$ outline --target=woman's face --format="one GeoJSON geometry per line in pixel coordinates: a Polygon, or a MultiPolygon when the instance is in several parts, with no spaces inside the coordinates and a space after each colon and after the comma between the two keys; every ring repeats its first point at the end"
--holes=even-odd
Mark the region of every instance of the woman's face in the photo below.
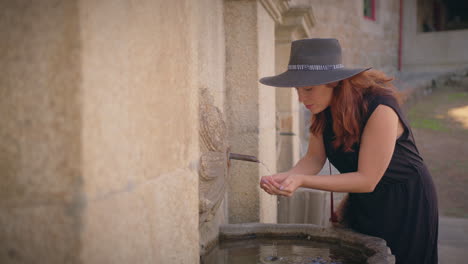
{"type": "Polygon", "coordinates": [[[307,109],[308,109],[313,113],[311,114],[316,114],[321,112],[327,108],[330,104],[333,92],[333,88],[339,83],[337,82],[332,83],[314,86],[300,87],[296,87],[299,99],[299,102],[303,103],[307,109]]]}

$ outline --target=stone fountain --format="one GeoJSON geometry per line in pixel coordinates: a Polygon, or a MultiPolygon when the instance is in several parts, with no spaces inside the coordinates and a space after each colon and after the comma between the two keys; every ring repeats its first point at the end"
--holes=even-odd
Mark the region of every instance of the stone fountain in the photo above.
{"type": "MultiPolygon", "coordinates": [[[[308,241],[324,243],[330,246],[344,248],[348,254],[353,254],[371,264],[388,264],[396,262],[385,241],[379,238],[363,235],[346,229],[329,227],[323,227],[311,224],[264,224],[260,223],[228,224],[226,214],[227,206],[222,206],[226,198],[228,177],[229,177],[230,160],[235,159],[253,162],[259,162],[255,157],[240,154],[230,153],[226,138],[226,127],[221,111],[211,103],[209,93],[202,89],[200,108],[200,130],[201,154],[199,172],[199,213],[200,247],[201,263],[231,263],[225,255],[219,253],[228,245],[233,245],[231,241],[240,241],[235,246],[244,245],[246,241],[260,238],[273,240],[278,239],[291,239],[292,243],[301,243],[308,241]]],[[[281,258],[269,256],[267,252],[265,256],[260,256],[260,261],[266,263],[303,263],[301,262],[279,262],[281,258]]]]}

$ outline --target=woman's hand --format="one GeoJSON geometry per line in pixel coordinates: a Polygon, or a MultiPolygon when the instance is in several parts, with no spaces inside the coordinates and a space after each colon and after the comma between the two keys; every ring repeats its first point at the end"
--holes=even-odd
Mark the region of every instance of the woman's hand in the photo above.
{"type": "Polygon", "coordinates": [[[277,194],[275,189],[277,189],[280,187],[280,183],[282,183],[289,175],[286,173],[279,173],[273,175],[263,176],[261,177],[260,186],[262,189],[271,195],[273,195],[277,194]],[[276,188],[273,187],[277,186],[276,187],[276,188]]]}
{"type": "Polygon", "coordinates": [[[280,185],[278,189],[280,190],[282,196],[283,195],[289,197],[291,197],[296,190],[302,185],[304,175],[298,174],[292,174],[294,175],[289,175],[280,185]]]}
{"type": "Polygon", "coordinates": [[[280,195],[284,196],[291,197],[296,189],[302,185],[302,179],[303,175],[283,173],[273,175],[269,176],[262,176],[260,184],[261,188],[265,190],[268,194],[280,195]]]}
{"type": "MultiPolygon", "coordinates": [[[[276,183],[281,184],[285,179],[291,175],[290,173],[284,172],[282,173],[278,173],[273,175],[267,176],[263,176],[267,179],[273,180],[276,183]]],[[[278,187],[280,186],[278,185],[277,185],[278,187]]]]}

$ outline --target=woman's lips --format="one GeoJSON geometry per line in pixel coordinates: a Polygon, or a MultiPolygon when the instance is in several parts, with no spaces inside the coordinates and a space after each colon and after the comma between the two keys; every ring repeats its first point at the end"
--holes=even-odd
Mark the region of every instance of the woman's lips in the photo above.
{"type": "Polygon", "coordinates": [[[306,108],[310,110],[313,106],[313,104],[309,104],[311,105],[305,105],[306,108]]]}

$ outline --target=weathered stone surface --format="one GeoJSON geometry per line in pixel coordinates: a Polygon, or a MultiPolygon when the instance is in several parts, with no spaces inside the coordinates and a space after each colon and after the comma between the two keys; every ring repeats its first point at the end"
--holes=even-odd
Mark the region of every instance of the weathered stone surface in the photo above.
{"type": "Polygon", "coordinates": [[[202,154],[200,159],[199,182],[199,193],[200,205],[199,203],[200,224],[209,221],[215,213],[224,198],[227,189],[228,163],[227,152],[207,152],[202,154]]]}
{"type": "Polygon", "coordinates": [[[196,187],[198,184],[198,172],[186,169],[184,170],[178,170],[170,174],[162,175],[157,179],[145,184],[145,190],[141,191],[144,197],[145,211],[151,229],[152,253],[154,257],[150,263],[198,263],[199,259],[199,243],[200,239],[198,217],[198,190],[196,187]]]}
{"type": "Polygon", "coordinates": [[[80,217],[80,210],[74,210],[72,206],[68,205],[41,205],[43,206],[31,207],[1,208],[0,215],[0,239],[2,246],[0,252],[0,263],[45,263],[55,264],[72,263],[79,263],[78,259],[82,246],[80,239],[81,233],[83,229],[83,223],[80,217]]]}
{"type": "Polygon", "coordinates": [[[0,1],[0,36],[2,40],[0,46],[0,67],[2,71],[0,79],[0,119],[2,123],[0,127],[0,167],[2,182],[0,186],[0,207],[25,207],[40,204],[59,204],[65,201],[72,202],[75,193],[81,191],[82,183],[81,171],[82,155],[80,144],[82,135],[81,127],[82,123],[81,70],[80,53],[82,49],[79,36],[80,30],[77,4],[72,2],[45,1],[35,4],[28,4],[17,1],[0,1]]]}
{"type": "Polygon", "coordinates": [[[262,166],[238,161],[233,161],[230,168],[228,205],[229,209],[229,221],[234,223],[255,221],[268,222],[276,222],[276,197],[268,195],[259,188],[260,176],[276,172],[275,94],[273,89],[259,84],[258,78],[274,74],[274,21],[267,12],[259,1],[226,1],[224,5],[224,19],[226,34],[226,116],[229,143],[231,152],[255,156],[269,167],[270,172],[262,166]]]}
{"type": "Polygon", "coordinates": [[[81,143],[82,135],[81,60],[80,25],[79,4],[75,1],[54,1],[47,0],[39,2],[29,1],[0,1],[0,121],[0,238],[1,244],[0,263],[77,263],[81,246],[80,235],[83,227],[81,220],[82,209],[79,205],[83,188],[81,143]]]}
{"type": "Polygon", "coordinates": [[[202,151],[209,151],[226,152],[227,146],[227,135],[226,126],[223,115],[219,108],[213,105],[213,100],[210,100],[212,96],[207,89],[201,89],[200,94],[199,116],[200,124],[199,128],[200,142],[200,146],[202,149],[202,151]]]}
{"type": "Polygon", "coordinates": [[[386,242],[382,239],[357,233],[348,229],[336,228],[325,228],[310,224],[271,224],[249,223],[243,224],[234,224],[224,225],[220,227],[220,235],[221,239],[247,239],[252,236],[261,237],[278,237],[297,236],[311,240],[333,243],[343,243],[360,250],[369,257],[367,264],[395,264],[395,259],[390,250],[386,245],[386,242]]]}
{"type": "Polygon", "coordinates": [[[2,70],[0,81],[0,115],[2,122],[0,129],[0,169],[2,177],[0,188],[0,240],[5,242],[6,250],[0,251],[0,263],[198,263],[198,173],[199,150],[198,125],[197,52],[195,35],[197,10],[192,1],[89,1],[45,1],[0,1],[0,62],[2,70]],[[142,197],[150,197],[146,203],[142,197]]]}
{"type": "Polygon", "coordinates": [[[144,198],[145,192],[150,191],[144,186],[136,186],[133,190],[115,194],[109,197],[104,197],[88,202],[85,213],[83,216],[83,229],[81,235],[81,239],[86,243],[82,248],[80,259],[85,263],[128,263],[132,262],[145,263],[150,263],[155,257],[153,254],[155,246],[155,241],[152,241],[157,233],[152,227],[151,219],[146,211],[151,208],[146,202],[144,198]]]}
{"type": "Polygon", "coordinates": [[[195,18],[201,30],[197,30],[198,72],[199,112],[200,157],[199,190],[200,195],[199,208],[199,237],[200,253],[204,251],[217,241],[219,229],[219,225],[227,223],[226,179],[228,175],[226,158],[227,152],[227,138],[225,111],[225,98],[226,94],[225,81],[225,42],[223,16],[224,1],[218,0],[200,0],[196,4],[199,9],[199,15],[195,18]]]}
{"type": "Polygon", "coordinates": [[[81,55],[83,76],[82,91],[85,102],[83,106],[83,143],[86,191],[91,197],[125,188],[128,184],[149,180],[182,167],[187,167],[197,159],[198,147],[198,122],[192,122],[198,119],[198,92],[195,88],[197,83],[195,74],[197,69],[192,20],[195,9],[191,9],[190,4],[184,1],[173,3],[142,1],[137,4],[124,1],[81,1],[80,8],[82,16],[81,23],[82,45],[83,51],[81,55]],[[112,182],[100,175],[112,175],[112,182]],[[179,34],[173,34],[174,30],[179,34]]]}
{"type": "Polygon", "coordinates": [[[212,97],[207,89],[201,89],[200,94],[199,119],[200,123],[199,130],[201,155],[199,169],[199,222],[200,226],[206,224],[210,221],[217,212],[225,195],[227,189],[228,165],[229,161],[226,128],[221,111],[213,105],[212,97]]]}

